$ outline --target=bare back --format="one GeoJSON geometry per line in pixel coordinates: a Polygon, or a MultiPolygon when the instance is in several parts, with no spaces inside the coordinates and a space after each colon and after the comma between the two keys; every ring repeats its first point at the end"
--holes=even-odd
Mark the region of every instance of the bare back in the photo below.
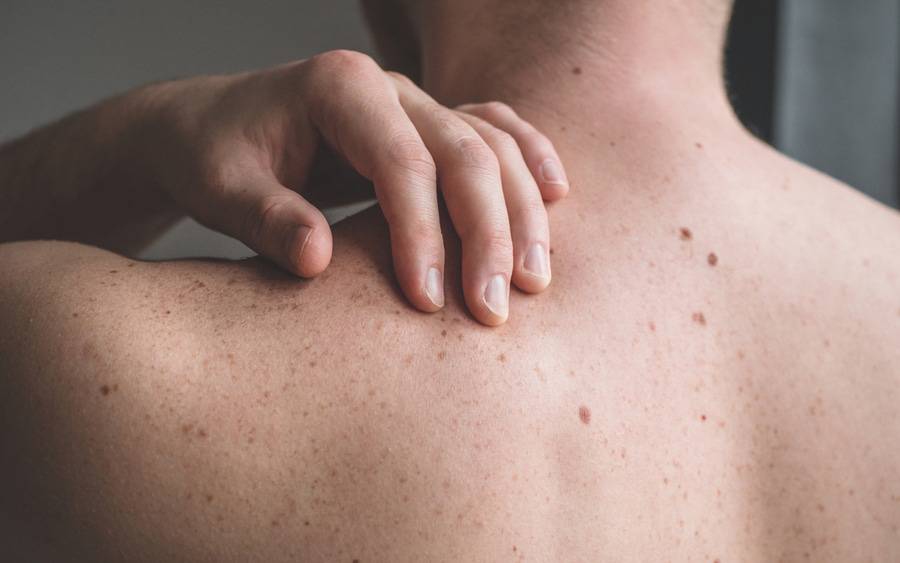
{"type": "Polygon", "coordinates": [[[409,311],[391,280],[387,236],[377,210],[349,219],[335,230],[335,264],[315,282],[299,282],[260,262],[144,264],[70,244],[35,243],[29,258],[8,269],[3,314],[16,329],[0,343],[6,435],[22,460],[12,465],[17,494],[32,501],[36,525],[23,527],[82,551],[91,559],[312,561],[889,560],[900,558],[900,419],[900,218],[833,182],[782,158],[743,135],[662,128],[651,142],[639,135],[575,138],[563,149],[576,193],[552,208],[554,285],[538,299],[513,295],[513,319],[498,330],[481,327],[466,316],[456,287],[444,312],[429,316],[409,311]],[[54,473],[28,474],[30,463],[54,473]]]}

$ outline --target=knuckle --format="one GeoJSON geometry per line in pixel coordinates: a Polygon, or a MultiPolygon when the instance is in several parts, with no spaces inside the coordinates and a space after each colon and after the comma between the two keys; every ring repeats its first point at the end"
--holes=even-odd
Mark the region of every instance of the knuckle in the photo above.
{"type": "MultiPolygon", "coordinates": [[[[397,170],[412,174],[423,181],[432,182],[436,181],[437,172],[435,163],[431,155],[420,140],[411,136],[403,136],[392,141],[387,147],[387,159],[385,165],[397,170]]],[[[381,169],[376,176],[383,176],[391,171],[381,169]]]]}
{"type": "Polygon", "coordinates": [[[489,250],[492,255],[507,260],[511,263],[513,254],[513,245],[510,233],[507,229],[500,228],[496,227],[485,227],[483,232],[474,236],[480,246],[489,250]]]}
{"type": "Polygon", "coordinates": [[[479,136],[464,136],[457,139],[454,143],[454,150],[457,157],[463,165],[482,170],[496,170],[498,166],[498,162],[495,154],[483,139],[479,136]]]}
{"type": "Polygon", "coordinates": [[[412,87],[416,86],[412,79],[405,75],[396,71],[390,70],[385,73],[397,82],[405,86],[412,87]]]}
{"type": "Polygon", "coordinates": [[[516,117],[515,111],[508,105],[502,102],[496,101],[491,101],[481,104],[481,112],[490,119],[503,120],[516,117]]]}
{"type": "Polygon", "coordinates": [[[489,136],[489,142],[491,145],[496,147],[498,153],[509,154],[514,152],[516,153],[520,152],[518,144],[512,135],[500,129],[494,128],[485,134],[489,136]]]}
{"type": "Polygon", "coordinates": [[[257,245],[263,245],[267,239],[272,235],[277,224],[277,219],[279,211],[291,203],[293,197],[289,195],[270,195],[261,198],[249,207],[242,223],[240,230],[242,240],[257,245]]]}
{"type": "Polygon", "coordinates": [[[341,80],[358,79],[370,75],[374,72],[381,72],[379,66],[370,56],[356,51],[339,49],[319,54],[309,59],[308,63],[312,74],[325,79],[337,79],[341,80]]]}

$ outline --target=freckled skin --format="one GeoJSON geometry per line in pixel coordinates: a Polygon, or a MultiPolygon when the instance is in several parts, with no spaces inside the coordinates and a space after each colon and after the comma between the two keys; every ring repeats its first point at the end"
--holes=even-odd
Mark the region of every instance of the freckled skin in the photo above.
{"type": "MultiPolygon", "coordinates": [[[[504,561],[521,557],[528,561],[804,561],[900,561],[900,417],[896,417],[900,396],[900,221],[891,213],[706,117],[708,108],[655,115],[653,103],[629,110],[592,103],[589,114],[568,120],[566,138],[554,139],[574,186],[569,197],[551,206],[553,284],[536,299],[513,290],[509,324],[490,330],[470,320],[460,300],[457,240],[447,239],[447,308],[432,316],[411,311],[394,285],[386,226],[376,209],[335,226],[335,260],[323,278],[297,280],[260,261],[140,263],[87,247],[49,241],[0,246],[0,515],[9,515],[10,525],[0,525],[0,546],[48,537],[59,547],[59,561],[504,561]],[[711,271],[707,253],[713,247],[723,261],[711,271]]],[[[560,118],[524,105],[517,109],[544,131],[558,130],[560,118]]]]}

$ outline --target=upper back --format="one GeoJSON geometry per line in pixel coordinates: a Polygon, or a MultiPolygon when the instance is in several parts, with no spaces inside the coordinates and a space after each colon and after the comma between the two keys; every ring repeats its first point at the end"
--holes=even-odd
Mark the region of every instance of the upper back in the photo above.
{"type": "MultiPolygon", "coordinates": [[[[260,560],[458,560],[741,559],[889,560],[900,556],[899,423],[895,416],[900,386],[900,220],[836,184],[750,143],[737,151],[724,140],[720,154],[707,147],[675,168],[617,169],[626,159],[593,162],[589,152],[573,153],[575,186],[611,185],[552,208],[554,284],[539,297],[513,296],[511,322],[495,330],[479,326],[465,314],[458,288],[450,287],[445,311],[425,316],[407,308],[390,277],[387,235],[377,211],[355,218],[335,228],[335,263],[312,283],[293,280],[260,262],[135,264],[106,254],[77,260],[46,291],[64,296],[39,315],[59,322],[46,347],[61,350],[66,362],[38,355],[20,367],[78,423],[103,435],[77,434],[71,453],[90,447],[96,471],[79,473],[74,499],[95,487],[108,488],[107,509],[91,517],[122,535],[137,556],[218,559],[254,552],[260,560]],[[154,499],[140,522],[118,518],[134,494],[154,499]],[[76,394],[49,391],[48,366],[80,383],[76,394]],[[87,414],[75,402],[96,405],[87,414]]],[[[450,249],[447,279],[456,279],[450,249]]]]}

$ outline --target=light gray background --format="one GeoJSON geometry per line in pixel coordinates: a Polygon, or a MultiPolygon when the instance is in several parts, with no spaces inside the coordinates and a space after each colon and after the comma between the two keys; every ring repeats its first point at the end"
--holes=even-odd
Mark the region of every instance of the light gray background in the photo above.
{"type": "MultiPolygon", "coordinates": [[[[0,0],[0,139],[7,139],[110,95],[150,81],[197,74],[229,72],[267,66],[339,47],[372,52],[355,1],[276,0],[267,2],[146,0],[57,2],[42,0],[0,0]]],[[[898,114],[900,0],[782,0],[774,143],[786,152],[860,188],[887,203],[897,206],[898,114]]],[[[186,220],[149,249],[145,257],[217,256],[238,257],[250,253],[244,246],[186,220]]]]}

